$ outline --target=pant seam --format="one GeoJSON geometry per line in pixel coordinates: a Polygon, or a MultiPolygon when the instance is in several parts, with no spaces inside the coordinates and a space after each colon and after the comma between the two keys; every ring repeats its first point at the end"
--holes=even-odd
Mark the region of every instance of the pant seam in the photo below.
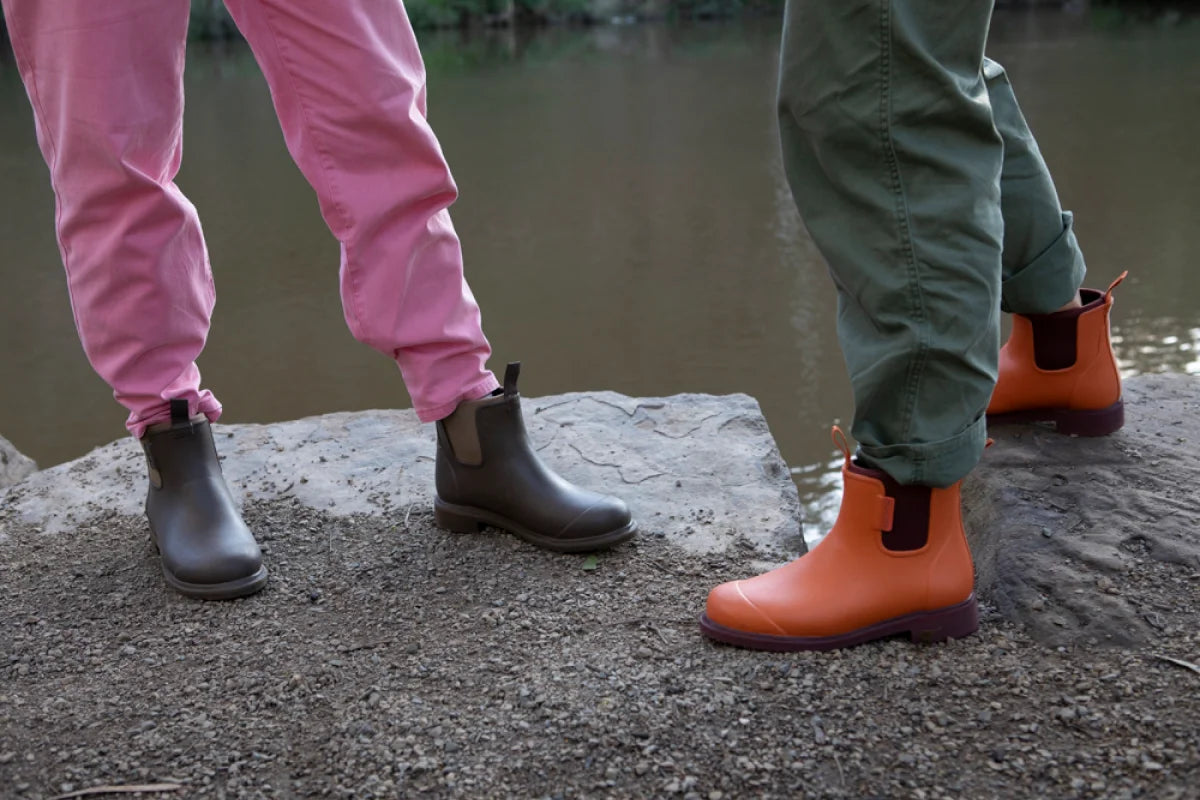
{"type": "MultiPolygon", "coordinates": [[[[929,351],[926,317],[920,283],[919,268],[916,258],[903,183],[891,130],[891,85],[892,69],[891,46],[891,0],[880,0],[880,137],[895,203],[894,212],[908,283],[911,314],[917,326],[917,351],[910,356],[905,379],[905,397],[901,420],[902,440],[909,440],[922,376],[929,351]]],[[[919,456],[913,462],[914,473],[919,479],[924,474],[924,459],[919,456]]]]}
{"type": "Polygon", "coordinates": [[[359,297],[360,289],[351,256],[350,233],[355,223],[339,198],[340,193],[334,178],[334,170],[330,164],[329,151],[322,143],[317,126],[312,123],[310,111],[298,84],[293,76],[296,70],[285,53],[285,49],[276,33],[275,24],[271,19],[271,11],[265,3],[260,3],[265,29],[278,56],[284,76],[296,98],[303,122],[311,135],[334,208],[346,229],[345,240],[339,239],[345,252],[345,268],[351,284],[351,299],[356,326],[361,330],[363,317],[359,297]]]}

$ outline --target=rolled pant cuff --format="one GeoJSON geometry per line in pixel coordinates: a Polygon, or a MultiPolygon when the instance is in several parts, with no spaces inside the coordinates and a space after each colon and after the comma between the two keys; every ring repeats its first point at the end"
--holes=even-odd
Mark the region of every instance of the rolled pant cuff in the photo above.
{"type": "Polygon", "coordinates": [[[987,437],[986,417],[981,416],[964,431],[950,438],[936,442],[875,447],[859,445],[858,456],[868,466],[883,470],[902,485],[920,485],[945,488],[962,479],[978,462],[986,445],[987,437]]]}
{"type": "Polygon", "coordinates": [[[1086,267],[1073,230],[1073,215],[1069,212],[1062,212],[1063,230],[1057,239],[1030,263],[1002,282],[1002,311],[1028,315],[1052,313],[1071,301],[1084,279],[1086,267]]]}
{"type": "Polygon", "coordinates": [[[419,420],[426,423],[438,421],[450,415],[462,402],[479,399],[488,395],[501,386],[493,374],[489,372],[487,378],[477,383],[463,392],[455,400],[430,408],[416,408],[419,420]]]}
{"type": "MultiPolygon", "coordinates": [[[[131,413],[126,423],[127,429],[134,438],[140,439],[144,436],[147,429],[158,424],[170,421],[171,417],[169,401],[164,401],[162,404],[142,414],[131,413]]],[[[196,397],[188,398],[190,418],[202,413],[210,422],[216,422],[222,414],[222,406],[210,392],[204,391],[196,397]]]]}

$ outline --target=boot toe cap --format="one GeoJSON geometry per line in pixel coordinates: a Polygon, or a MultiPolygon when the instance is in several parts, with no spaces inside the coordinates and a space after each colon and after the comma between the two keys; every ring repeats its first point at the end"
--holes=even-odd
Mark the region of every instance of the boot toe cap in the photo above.
{"type": "Polygon", "coordinates": [[[598,496],[593,503],[566,526],[560,535],[565,538],[584,539],[619,531],[629,527],[632,522],[632,515],[627,505],[616,497],[598,496]]]}
{"type": "Polygon", "coordinates": [[[184,583],[205,586],[233,583],[253,576],[262,569],[262,556],[257,545],[252,540],[248,542],[230,543],[223,546],[189,549],[184,552],[178,552],[166,565],[174,577],[184,583]]]}
{"type": "Polygon", "coordinates": [[[747,633],[774,635],[786,635],[786,631],[748,597],[744,589],[745,582],[739,580],[718,585],[710,591],[706,605],[705,616],[712,622],[723,627],[747,633]]]}

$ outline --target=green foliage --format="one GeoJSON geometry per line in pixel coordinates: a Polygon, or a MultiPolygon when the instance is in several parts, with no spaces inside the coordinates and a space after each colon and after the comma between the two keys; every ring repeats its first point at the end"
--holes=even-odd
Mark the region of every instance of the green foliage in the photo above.
{"type": "MultiPolygon", "coordinates": [[[[475,25],[539,25],[564,22],[594,23],[611,16],[613,4],[599,0],[407,0],[404,5],[414,28],[421,30],[468,27],[475,25]]],[[[784,0],[666,0],[657,6],[672,18],[684,19],[729,17],[748,12],[774,11],[782,8],[784,0]]],[[[221,0],[191,0],[190,35],[195,40],[218,40],[236,38],[239,34],[221,0]]],[[[626,9],[625,13],[638,17],[646,6],[645,0],[628,0],[617,5],[626,9]]]]}

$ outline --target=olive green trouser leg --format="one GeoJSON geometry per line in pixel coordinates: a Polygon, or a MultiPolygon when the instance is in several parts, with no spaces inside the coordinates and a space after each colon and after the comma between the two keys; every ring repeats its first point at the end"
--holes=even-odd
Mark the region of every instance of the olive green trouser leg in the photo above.
{"type": "Polygon", "coordinates": [[[1052,310],[1068,302],[1082,279],[1083,262],[1045,166],[1017,106],[1003,70],[983,57],[992,8],[990,0],[788,0],[781,63],[779,110],[784,162],[792,192],[810,233],[826,259],[838,291],[838,332],[856,404],[852,433],[860,444],[860,457],[904,483],[947,486],[964,476],[977,462],[987,440],[984,413],[996,379],[1002,287],[1005,307],[1027,313],[1052,310]]]}

